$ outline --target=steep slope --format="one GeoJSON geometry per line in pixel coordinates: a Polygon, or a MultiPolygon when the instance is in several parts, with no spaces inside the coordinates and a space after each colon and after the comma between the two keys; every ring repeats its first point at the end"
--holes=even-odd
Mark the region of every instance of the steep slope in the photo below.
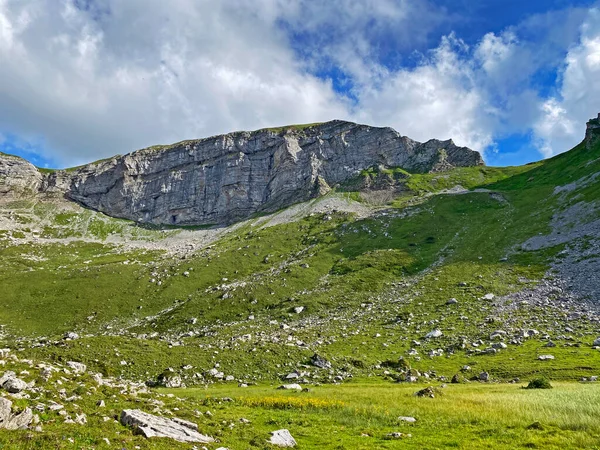
{"type": "MultiPolygon", "coordinates": [[[[333,121],[306,127],[293,127],[234,133],[205,139],[183,142],[169,146],[157,146],[70,170],[56,172],[46,175],[40,185],[37,173],[32,176],[42,193],[64,196],[88,207],[116,217],[147,223],[166,225],[221,224],[248,218],[258,212],[271,212],[321,195],[334,186],[345,181],[371,166],[399,167],[412,172],[442,171],[457,167],[483,165],[480,153],[458,146],[451,141],[432,140],[425,143],[419,143],[401,135],[390,128],[378,128],[341,121],[333,121]]],[[[14,178],[12,174],[0,172],[0,180],[14,178]]],[[[31,167],[27,167],[22,177],[30,176],[31,167]]]]}

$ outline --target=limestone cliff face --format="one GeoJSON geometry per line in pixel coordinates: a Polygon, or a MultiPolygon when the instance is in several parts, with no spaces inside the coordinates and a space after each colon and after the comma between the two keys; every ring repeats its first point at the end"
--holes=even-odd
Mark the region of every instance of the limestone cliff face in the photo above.
{"type": "Polygon", "coordinates": [[[391,128],[378,128],[341,121],[334,121],[302,129],[294,128],[233,133],[199,140],[188,141],[164,147],[153,147],[67,171],[58,171],[40,178],[39,192],[61,195],[109,215],[146,223],[180,225],[230,223],[260,212],[268,212],[320,195],[331,187],[354,176],[360,171],[374,165],[403,168],[413,172],[446,170],[453,167],[484,165],[480,154],[467,148],[457,146],[451,141],[432,140],[422,144],[402,136],[391,128]]]}
{"type": "Polygon", "coordinates": [[[596,119],[592,119],[587,122],[586,135],[585,140],[586,146],[589,150],[600,138],[600,112],[596,119]]]}
{"type": "Polygon", "coordinates": [[[43,176],[34,165],[21,158],[14,156],[0,153],[0,195],[8,197],[13,197],[25,194],[32,194],[38,192],[43,180],[43,176]]]}

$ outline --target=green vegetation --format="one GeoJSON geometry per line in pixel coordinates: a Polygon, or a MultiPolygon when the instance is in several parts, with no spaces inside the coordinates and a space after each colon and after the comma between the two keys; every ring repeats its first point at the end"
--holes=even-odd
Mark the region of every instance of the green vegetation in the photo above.
{"type": "Polygon", "coordinates": [[[552,385],[551,384],[547,379],[543,378],[536,378],[529,382],[529,383],[526,388],[527,389],[552,389],[552,385]]]}
{"type": "MultiPolygon", "coordinates": [[[[269,431],[288,427],[302,448],[593,448],[599,444],[598,394],[593,383],[578,384],[574,381],[600,375],[600,351],[591,347],[597,336],[597,323],[560,308],[561,292],[546,290],[541,303],[536,296],[510,297],[525,290],[532,292],[549,273],[551,262],[560,259],[568,245],[558,239],[531,251],[522,245],[532,238],[550,234],[553,215],[579,202],[596,203],[600,197],[600,179],[596,177],[600,146],[588,151],[582,144],[570,152],[542,162],[521,167],[496,168],[474,167],[433,174],[411,174],[396,168],[371,168],[331,195],[361,200],[366,183],[390,186],[393,195],[366,218],[335,210],[269,226],[266,218],[255,218],[221,233],[216,241],[181,254],[179,242],[171,252],[157,245],[183,234],[190,237],[210,229],[154,230],[77,208],[63,208],[50,202],[21,201],[3,205],[0,211],[15,227],[0,232],[0,347],[21,348],[20,356],[60,364],[70,360],[85,362],[91,371],[138,381],[155,381],[165,372],[179,375],[189,389],[169,391],[186,400],[166,396],[167,408],[178,416],[200,422],[202,429],[217,436],[229,448],[264,448],[269,431]],[[278,391],[274,389],[294,370],[310,381],[310,392],[278,391]],[[426,377],[443,395],[432,398],[413,397],[426,377]],[[316,369],[310,361],[315,352],[330,361],[332,369],[316,369]],[[216,381],[205,374],[216,367],[234,381],[216,381]],[[407,372],[419,374],[419,383],[404,383],[407,372]],[[395,432],[404,433],[401,445],[386,435],[395,432]],[[63,340],[64,332],[79,332],[80,339],[63,340]],[[415,424],[398,421],[398,416],[415,416],[415,424]],[[489,383],[478,382],[481,372],[489,375],[489,383]],[[441,330],[440,337],[425,338],[433,330],[441,330]],[[491,336],[498,330],[508,333],[497,340],[491,336]],[[214,417],[192,413],[210,409],[214,417]],[[517,379],[532,380],[525,390],[517,379]],[[467,191],[451,191],[457,185],[467,191]]],[[[46,432],[33,440],[37,447],[70,448],[61,436],[73,436],[76,446],[101,446],[104,435],[121,446],[148,448],[152,445],[112,422],[104,423],[98,413],[87,428],[69,428],[52,416],[44,417],[46,432]]],[[[111,392],[117,399],[109,415],[137,404],[139,399],[111,392]]],[[[0,445],[22,445],[24,433],[16,432],[0,436],[0,445]]],[[[584,249],[593,249],[593,235],[579,242],[584,249]]],[[[80,402],[87,409],[98,397],[94,394],[80,402]]],[[[154,448],[178,448],[177,444],[160,442],[154,448]]]]}

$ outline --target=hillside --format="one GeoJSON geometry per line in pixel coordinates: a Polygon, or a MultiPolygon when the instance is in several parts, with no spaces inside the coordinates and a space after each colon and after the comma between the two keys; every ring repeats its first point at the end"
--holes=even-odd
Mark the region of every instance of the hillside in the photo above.
{"type": "MultiPolygon", "coordinates": [[[[44,175],[24,164],[28,171],[5,169],[23,163],[6,155],[0,215],[0,328],[5,365],[36,386],[29,397],[15,397],[19,409],[59,401],[73,418],[85,411],[88,425],[72,424],[55,411],[38,412],[43,432],[13,431],[0,435],[0,442],[10,448],[25,448],[24,435],[43,448],[112,448],[102,439],[130,448],[192,448],[169,440],[146,440],[110,419],[129,407],[199,422],[201,431],[220,440],[208,448],[267,448],[268,431],[288,428],[301,448],[398,448],[398,438],[406,448],[516,448],[589,448],[598,443],[596,386],[573,382],[600,376],[598,296],[600,289],[600,124],[590,120],[585,140],[574,149],[550,159],[520,167],[486,168],[472,152],[450,144],[404,144],[415,150],[410,157],[372,149],[371,137],[406,140],[393,131],[333,122],[322,127],[346,127],[367,154],[341,177],[337,157],[327,158],[312,175],[294,178],[298,166],[275,166],[284,179],[325,180],[328,192],[295,186],[294,193],[226,217],[244,219],[230,226],[158,227],[103,215],[115,193],[92,205],[85,202],[86,181],[71,182],[70,201],[45,190],[52,180],[96,172],[125,173],[116,168],[155,151],[178,162],[189,143],[134,154],[71,171],[44,175]],[[519,389],[529,381],[541,376],[551,379],[556,389],[546,392],[519,389]],[[51,382],[40,380],[38,363],[50,365],[60,372],[51,382]],[[62,375],[68,360],[86,364],[85,373],[62,375]],[[310,392],[278,391],[274,388],[285,383],[310,388],[310,392]],[[411,394],[430,385],[435,398],[417,398],[411,394]],[[100,387],[91,374],[115,379],[100,387]],[[399,420],[398,416],[416,416],[416,423],[399,420]],[[103,399],[108,407],[100,412],[95,405],[103,399]],[[61,397],[60,375],[68,392],[61,397]],[[78,388],[79,399],[65,401],[78,388]]],[[[257,139],[313,139],[308,129],[266,130],[242,136],[247,147],[257,139]]],[[[164,226],[173,210],[151,216],[164,226]]],[[[211,147],[222,137],[200,142],[211,147]]],[[[199,216],[192,223],[210,223],[199,216]]]]}

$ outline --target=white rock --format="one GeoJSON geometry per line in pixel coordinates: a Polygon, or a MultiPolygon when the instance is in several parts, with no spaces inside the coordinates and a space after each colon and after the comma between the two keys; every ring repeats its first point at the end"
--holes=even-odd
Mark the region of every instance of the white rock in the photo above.
{"type": "Polygon", "coordinates": [[[65,364],[70,368],[76,373],[85,373],[87,369],[86,365],[82,363],[73,361],[69,361],[65,364]]]}
{"type": "Polygon", "coordinates": [[[133,427],[146,438],[155,437],[165,437],[173,439],[180,442],[185,442],[210,443],[215,442],[213,438],[199,433],[196,425],[180,419],[172,420],[146,413],[139,410],[125,410],[121,412],[120,420],[123,425],[133,427]]]}
{"type": "Polygon", "coordinates": [[[297,390],[301,391],[302,390],[302,386],[294,383],[295,384],[286,384],[279,387],[278,388],[278,389],[287,390],[297,390]]]}
{"type": "Polygon", "coordinates": [[[401,416],[397,418],[399,419],[398,420],[402,422],[415,423],[416,421],[417,420],[413,417],[405,416],[401,416]]]}
{"type": "Polygon", "coordinates": [[[438,329],[436,329],[430,332],[425,335],[425,339],[439,338],[440,337],[443,335],[442,331],[438,329]]]}
{"type": "Polygon", "coordinates": [[[295,447],[297,444],[295,440],[287,429],[282,429],[271,432],[271,437],[269,441],[272,445],[275,445],[281,447],[295,447]]]}

